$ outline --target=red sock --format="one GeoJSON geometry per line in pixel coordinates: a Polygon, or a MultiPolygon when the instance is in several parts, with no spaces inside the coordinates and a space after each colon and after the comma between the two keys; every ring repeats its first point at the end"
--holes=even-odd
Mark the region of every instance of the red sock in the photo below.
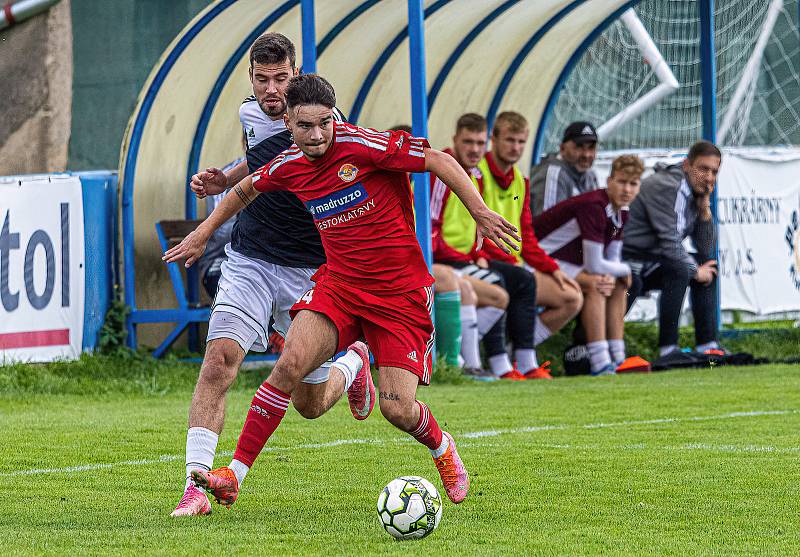
{"type": "Polygon", "coordinates": [[[438,449],[441,445],[443,433],[437,422],[426,405],[420,401],[416,401],[420,409],[420,414],[419,421],[414,429],[410,433],[414,438],[427,447],[432,450],[438,449]]]}
{"type": "Polygon", "coordinates": [[[272,386],[265,381],[255,394],[242,431],[239,437],[233,458],[251,467],[269,438],[277,428],[284,416],[290,400],[290,396],[272,386]]]}

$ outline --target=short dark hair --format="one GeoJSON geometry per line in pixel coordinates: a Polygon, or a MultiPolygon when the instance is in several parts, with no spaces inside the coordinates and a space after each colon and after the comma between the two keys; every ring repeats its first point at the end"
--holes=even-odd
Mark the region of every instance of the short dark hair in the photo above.
{"type": "Polygon", "coordinates": [[[288,59],[292,68],[295,68],[296,57],[294,44],[285,36],[279,33],[269,32],[258,37],[251,47],[250,52],[250,67],[253,67],[254,63],[263,64],[280,64],[288,59]]]}
{"type": "Polygon", "coordinates": [[[302,74],[292,78],[286,90],[286,100],[288,108],[293,108],[300,105],[320,105],[333,109],[336,103],[335,92],[331,84],[322,77],[316,74],[302,74]]]}
{"type": "Polygon", "coordinates": [[[411,126],[407,124],[399,124],[389,128],[389,131],[402,131],[407,133],[412,134],[412,126],[411,126]]]}
{"type": "Polygon", "coordinates": [[[691,163],[699,157],[704,156],[715,156],[721,159],[722,158],[722,154],[719,148],[711,142],[705,140],[701,140],[692,145],[688,152],[687,159],[691,163]]]}
{"type": "Polygon", "coordinates": [[[456,135],[463,129],[473,132],[485,132],[487,128],[487,120],[482,116],[476,113],[466,113],[459,117],[456,124],[456,135]]]}

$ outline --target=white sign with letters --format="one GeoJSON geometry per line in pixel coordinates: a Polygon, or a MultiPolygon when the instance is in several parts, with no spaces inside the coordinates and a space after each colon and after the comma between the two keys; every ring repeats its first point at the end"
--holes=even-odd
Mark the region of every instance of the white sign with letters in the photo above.
{"type": "Polygon", "coordinates": [[[761,315],[800,309],[800,240],[798,216],[800,209],[800,153],[783,152],[753,156],[739,152],[725,153],[719,176],[718,205],[717,213],[720,226],[720,243],[719,266],[722,277],[722,309],[738,309],[761,315]]]}
{"type": "Polygon", "coordinates": [[[0,180],[0,363],[12,361],[41,361],[77,357],[82,349],[84,313],[84,236],[82,190],[79,178],[68,176],[32,176],[0,180]]]}

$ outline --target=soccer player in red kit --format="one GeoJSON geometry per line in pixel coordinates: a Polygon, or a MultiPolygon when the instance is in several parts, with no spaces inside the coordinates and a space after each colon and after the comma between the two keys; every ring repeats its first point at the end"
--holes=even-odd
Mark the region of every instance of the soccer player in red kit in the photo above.
{"type": "MultiPolygon", "coordinates": [[[[286,123],[296,143],[237,186],[209,218],[222,223],[264,191],[286,190],[295,193],[311,213],[320,232],[328,260],[313,278],[315,285],[292,308],[293,319],[282,354],[269,377],[256,392],[230,466],[193,475],[196,482],[211,492],[219,503],[230,505],[237,499],[240,483],[283,417],[293,391],[305,375],[363,335],[371,348],[379,371],[379,405],[382,413],[391,424],[408,433],[430,450],[448,496],[456,504],[468,494],[469,478],[451,435],[442,431],[427,406],[415,398],[418,384],[428,385],[432,370],[433,327],[430,315],[433,283],[414,233],[413,203],[406,173],[431,171],[459,196],[477,223],[479,234],[504,247],[520,240],[513,226],[487,207],[465,172],[451,156],[430,148],[426,140],[401,131],[382,132],[334,122],[335,93],[331,85],[318,75],[306,74],[293,78],[286,92],[288,108],[286,123]]],[[[328,382],[321,404],[330,408],[342,394],[342,384],[328,382]]]]}

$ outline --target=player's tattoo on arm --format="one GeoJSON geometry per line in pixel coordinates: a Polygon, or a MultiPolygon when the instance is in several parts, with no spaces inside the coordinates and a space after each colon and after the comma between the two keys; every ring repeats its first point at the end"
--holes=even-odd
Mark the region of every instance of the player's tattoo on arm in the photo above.
{"type": "Polygon", "coordinates": [[[244,205],[248,206],[252,201],[243,190],[240,183],[235,185],[233,190],[238,196],[244,205]]]}
{"type": "Polygon", "coordinates": [[[398,401],[401,399],[400,398],[399,394],[395,393],[380,392],[379,394],[379,398],[381,399],[393,401],[398,401]]]}

